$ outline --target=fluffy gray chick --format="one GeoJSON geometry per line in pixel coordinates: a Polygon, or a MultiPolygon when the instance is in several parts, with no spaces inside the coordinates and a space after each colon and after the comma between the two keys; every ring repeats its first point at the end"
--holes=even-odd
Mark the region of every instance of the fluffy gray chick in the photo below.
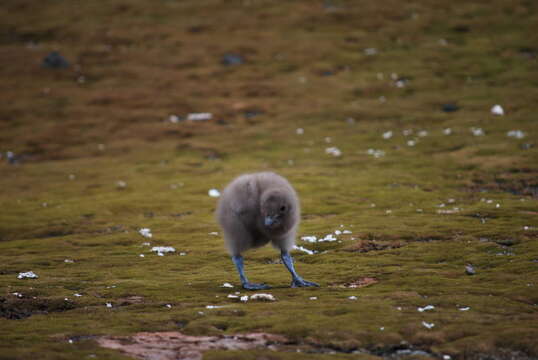
{"type": "Polygon", "coordinates": [[[300,206],[296,192],[287,180],[281,176],[271,172],[262,172],[242,175],[233,180],[225,189],[219,201],[216,213],[217,219],[222,228],[226,245],[239,274],[243,288],[250,290],[258,290],[271,288],[265,284],[257,284],[249,282],[244,272],[243,258],[241,254],[245,251],[262,246],[270,242],[275,248],[280,249],[282,261],[292,276],[291,287],[302,287],[319,286],[318,284],[304,280],[295,271],[292,258],[289,252],[294,246],[296,232],[300,218],[300,206]]]}

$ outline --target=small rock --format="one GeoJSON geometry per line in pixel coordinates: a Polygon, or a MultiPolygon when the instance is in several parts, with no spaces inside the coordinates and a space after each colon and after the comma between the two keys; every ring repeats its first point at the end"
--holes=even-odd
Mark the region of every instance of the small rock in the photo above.
{"type": "Polygon", "coordinates": [[[433,323],[428,323],[424,321],[422,321],[422,325],[427,328],[430,329],[434,327],[436,325],[433,323]]]}
{"type": "Polygon", "coordinates": [[[466,266],[465,264],[465,271],[467,275],[475,275],[476,273],[475,269],[474,268],[471,264],[467,264],[466,266]]]}
{"type": "Polygon", "coordinates": [[[383,139],[389,139],[393,136],[393,132],[391,131],[386,131],[388,132],[384,132],[382,135],[383,139]]]}
{"type": "Polygon", "coordinates": [[[431,310],[435,309],[435,306],[431,305],[428,305],[424,307],[419,307],[418,306],[417,311],[422,312],[431,310]]]}
{"type": "Polygon", "coordinates": [[[493,115],[502,116],[504,115],[504,110],[501,105],[497,105],[499,104],[495,105],[491,108],[491,112],[493,115]]]}
{"type": "Polygon", "coordinates": [[[212,118],[212,114],[210,113],[190,113],[189,115],[188,113],[187,120],[190,121],[202,121],[209,120],[212,118]]]}
{"type": "Polygon", "coordinates": [[[20,279],[37,279],[38,277],[39,276],[32,271],[28,271],[30,272],[22,272],[18,274],[17,278],[20,279]]]}
{"type": "Polygon", "coordinates": [[[67,68],[69,67],[69,63],[60,53],[56,51],[52,51],[43,59],[42,66],[46,68],[57,69],[63,68],[67,68]]]}
{"type": "Polygon", "coordinates": [[[154,252],[158,252],[156,253],[160,256],[162,256],[166,253],[172,253],[176,251],[176,249],[172,247],[166,246],[155,246],[157,247],[152,247],[151,251],[154,252]]]}
{"type": "Polygon", "coordinates": [[[235,66],[244,64],[245,61],[243,57],[239,55],[230,53],[228,53],[223,56],[221,60],[221,64],[227,66],[235,66]]]}
{"type": "Polygon", "coordinates": [[[335,157],[338,157],[342,155],[342,153],[338,148],[334,147],[328,147],[330,148],[326,148],[325,151],[326,154],[329,154],[335,157]]]}
{"type": "Polygon", "coordinates": [[[447,104],[443,104],[441,109],[442,109],[443,112],[454,112],[459,110],[459,108],[456,104],[450,103],[445,103],[447,104]]]}
{"type": "Polygon", "coordinates": [[[507,134],[508,137],[513,137],[517,139],[521,139],[525,137],[525,133],[523,131],[519,130],[510,130],[512,131],[508,131],[507,134]]]}
{"type": "Polygon", "coordinates": [[[143,237],[148,238],[152,238],[152,234],[150,229],[148,228],[141,228],[139,231],[139,232],[143,237]]]}
{"type": "Polygon", "coordinates": [[[227,283],[223,283],[221,287],[226,288],[231,288],[235,287],[231,284],[226,282],[227,283]]]}
{"type": "Polygon", "coordinates": [[[258,293],[250,296],[250,300],[257,300],[272,301],[276,301],[276,298],[271,294],[262,293],[258,293]]]}
{"type": "Polygon", "coordinates": [[[220,193],[219,190],[215,189],[211,189],[208,191],[208,195],[211,197],[220,197],[220,193]]]}
{"type": "Polygon", "coordinates": [[[356,300],[359,299],[355,296],[349,296],[348,299],[351,300],[356,300]]]}

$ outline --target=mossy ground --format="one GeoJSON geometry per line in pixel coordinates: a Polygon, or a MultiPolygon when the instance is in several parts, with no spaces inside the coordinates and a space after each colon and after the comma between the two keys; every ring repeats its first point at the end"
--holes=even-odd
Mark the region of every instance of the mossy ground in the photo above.
{"type": "MultiPolygon", "coordinates": [[[[20,158],[19,164],[0,163],[0,287],[4,315],[16,310],[36,314],[19,320],[0,318],[0,358],[124,358],[120,353],[99,348],[90,336],[176,330],[195,335],[261,331],[284,335],[293,341],[344,351],[361,348],[378,355],[402,345],[459,358],[510,355],[538,357],[537,135],[536,102],[538,98],[537,47],[538,42],[537,3],[532,1],[451,2],[444,4],[432,0],[371,2],[367,1],[127,1],[87,2],[6,0],[0,7],[0,68],[3,103],[0,109],[0,151],[14,151],[20,158]],[[239,283],[226,252],[213,217],[216,202],[206,191],[222,187],[238,174],[261,170],[274,170],[289,178],[301,196],[303,215],[300,235],[323,236],[343,226],[354,234],[339,237],[341,242],[298,244],[321,252],[313,256],[295,252],[298,271],[308,280],[320,282],[321,288],[289,289],[289,275],[271,247],[246,253],[246,270],[251,280],[270,283],[279,302],[238,304],[227,300],[223,282],[239,283]],[[137,230],[143,226],[153,229],[152,245],[173,246],[187,256],[151,254],[137,230]],[[43,69],[42,58],[56,49],[72,63],[69,69],[43,69]],[[168,122],[169,114],[184,115],[191,112],[212,112],[215,119],[205,122],[168,122]],[[354,290],[337,286],[364,277],[376,278],[378,283],[354,290]],[[220,60],[228,52],[245,57],[243,65],[225,67],[220,60]],[[38,280],[17,280],[17,273],[32,270],[40,276],[38,280]],[[489,108],[498,103],[504,107],[506,116],[492,116],[489,108]],[[460,110],[448,113],[440,110],[445,103],[456,103],[460,110]],[[524,139],[506,137],[508,130],[524,130],[524,139]],[[365,152],[371,148],[385,151],[385,157],[375,158],[365,152]],[[324,154],[333,145],[342,151],[340,158],[324,154]],[[472,263],[478,274],[465,276],[464,264],[472,263]],[[396,87],[391,74],[406,79],[404,88],[396,87]],[[486,136],[472,136],[470,127],[482,128],[486,136]],[[433,311],[420,313],[417,306],[436,305],[433,311]],[[440,214],[438,210],[460,208],[453,214],[440,214]],[[220,309],[204,309],[208,304],[228,306],[220,309]],[[393,130],[392,138],[383,140],[382,133],[393,130]],[[377,54],[366,55],[367,48],[377,48],[377,54]],[[424,327],[422,321],[436,324],[431,330],[424,327]],[[128,184],[123,190],[115,184],[121,180],[128,184]],[[69,306],[58,305],[68,297],[69,306]]],[[[347,358],[359,355],[282,353],[261,350],[247,353],[211,351],[206,358],[347,358]]]]}

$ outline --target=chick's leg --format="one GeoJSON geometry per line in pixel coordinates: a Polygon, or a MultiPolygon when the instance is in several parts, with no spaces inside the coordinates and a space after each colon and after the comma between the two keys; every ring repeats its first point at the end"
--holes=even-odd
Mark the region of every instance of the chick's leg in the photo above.
{"type": "Polygon", "coordinates": [[[293,260],[289,252],[282,250],[281,254],[281,258],[284,264],[292,276],[292,281],[290,287],[318,287],[320,286],[316,283],[304,280],[303,278],[298,275],[294,268],[293,260]]]}
{"type": "Polygon", "coordinates": [[[262,283],[263,284],[258,284],[249,282],[244,272],[244,266],[243,257],[240,255],[235,255],[231,257],[236,267],[239,274],[242,285],[243,288],[247,290],[263,290],[268,289],[271,287],[267,285],[262,283]]]}

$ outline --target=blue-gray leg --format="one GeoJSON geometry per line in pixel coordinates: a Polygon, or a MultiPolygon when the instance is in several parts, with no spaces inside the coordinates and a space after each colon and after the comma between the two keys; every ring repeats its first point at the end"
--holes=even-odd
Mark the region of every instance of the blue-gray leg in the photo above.
{"type": "Polygon", "coordinates": [[[244,272],[244,268],[243,257],[240,255],[235,255],[231,257],[236,267],[239,274],[242,285],[243,288],[247,290],[261,290],[268,289],[271,287],[267,285],[262,283],[263,284],[250,283],[247,278],[244,272]]]}
{"type": "Polygon", "coordinates": [[[291,274],[292,278],[291,287],[320,287],[317,283],[307,281],[300,277],[296,272],[293,264],[293,260],[290,254],[286,251],[281,251],[281,258],[286,267],[291,274]]]}

